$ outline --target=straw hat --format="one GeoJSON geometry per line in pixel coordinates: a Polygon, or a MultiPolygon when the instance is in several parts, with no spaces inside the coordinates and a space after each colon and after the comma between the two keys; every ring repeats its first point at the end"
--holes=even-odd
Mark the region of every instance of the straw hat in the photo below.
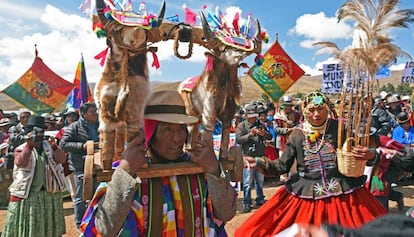
{"type": "Polygon", "coordinates": [[[0,150],[2,150],[9,147],[9,144],[7,143],[1,143],[0,146],[0,150]]]}
{"type": "Polygon", "coordinates": [[[405,101],[409,102],[410,100],[410,96],[406,95],[401,98],[402,101],[405,101]]]}
{"type": "Polygon", "coordinates": [[[400,102],[400,101],[397,96],[391,95],[393,96],[389,96],[387,99],[387,104],[396,103],[400,102]]]}
{"type": "Polygon", "coordinates": [[[186,113],[184,102],[179,93],[175,91],[159,91],[153,93],[149,99],[146,106],[144,114],[144,118],[147,119],[170,123],[181,124],[190,124],[198,122],[198,118],[187,114],[186,113]]]}
{"type": "Polygon", "coordinates": [[[2,118],[0,121],[0,127],[6,126],[10,125],[11,122],[10,121],[8,118],[2,118]]]}

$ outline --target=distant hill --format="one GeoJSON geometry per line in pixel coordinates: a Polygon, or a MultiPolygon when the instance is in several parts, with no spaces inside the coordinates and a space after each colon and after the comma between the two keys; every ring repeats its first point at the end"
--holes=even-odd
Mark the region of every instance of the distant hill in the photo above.
{"type": "MultiPolygon", "coordinates": [[[[310,92],[321,88],[322,75],[317,76],[303,76],[284,94],[289,95],[295,95],[299,92],[305,95],[310,92]]],[[[253,79],[248,76],[241,77],[243,91],[242,92],[242,102],[247,103],[253,100],[261,99],[261,97],[264,92],[257,84],[253,79]]],[[[0,92],[0,108],[4,110],[17,110],[23,107],[7,96],[0,92]]],[[[152,81],[150,85],[152,91],[167,90],[176,90],[180,82],[168,82],[152,81]]],[[[399,71],[392,71],[391,77],[378,80],[379,88],[389,83],[395,85],[401,84],[402,70],[399,71]]],[[[93,94],[95,83],[90,83],[90,87],[93,94]]],[[[65,105],[62,105],[62,111],[65,107],[65,105]]]]}
{"type": "MultiPolygon", "coordinates": [[[[322,76],[318,75],[319,76],[303,76],[293,85],[289,89],[285,94],[288,95],[295,95],[300,92],[305,95],[310,92],[314,91],[321,88],[322,76]]],[[[252,78],[248,76],[241,77],[243,91],[242,92],[242,102],[247,103],[253,100],[261,99],[261,97],[264,92],[252,78]]],[[[381,87],[389,83],[396,85],[401,83],[402,70],[399,71],[392,71],[390,78],[378,79],[379,87],[381,87]]],[[[161,90],[176,90],[180,82],[166,83],[154,82],[152,85],[152,90],[156,91],[161,90]]]]}

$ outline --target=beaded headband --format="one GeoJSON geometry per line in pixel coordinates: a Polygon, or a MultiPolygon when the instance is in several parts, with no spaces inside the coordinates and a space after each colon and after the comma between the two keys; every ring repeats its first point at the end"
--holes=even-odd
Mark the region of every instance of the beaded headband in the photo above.
{"type": "Polygon", "coordinates": [[[309,104],[313,104],[315,106],[321,106],[325,105],[329,108],[330,103],[328,98],[323,94],[320,92],[311,92],[306,96],[304,101],[303,104],[303,112],[307,108],[309,104]]]}

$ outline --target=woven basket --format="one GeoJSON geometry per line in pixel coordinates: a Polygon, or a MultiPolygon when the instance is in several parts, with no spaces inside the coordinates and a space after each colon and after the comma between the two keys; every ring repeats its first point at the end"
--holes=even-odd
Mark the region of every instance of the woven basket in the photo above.
{"type": "Polygon", "coordinates": [[[352,152],[341,151],[343,150],[338,150],[337,153],[337,159],[338,169],[340,173],[348,177],[358,177],[363,176],[366,163],[366,160],[356,159],[352,158],[351,153],[352,152]]]}

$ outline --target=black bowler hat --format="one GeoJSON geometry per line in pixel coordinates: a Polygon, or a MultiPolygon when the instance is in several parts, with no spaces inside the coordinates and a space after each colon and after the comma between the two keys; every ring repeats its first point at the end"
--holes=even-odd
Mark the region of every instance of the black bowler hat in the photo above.
{"type": "Polygon", "coordinates": [[[28,123],[24,126],[25,128],[26,129],[31,130],[35,127],[41,128],[45,129],[46,128],[45,124],[45,120],[44,117],[35,115],[33,115],[29,117],[28,123]]]}
{"type": "Polygon", "coordinates": [[[397,121],[399,124],[403,124],[409,122],[410,120],[410,115],[406,112],[403,111],[403,112],[398,113],[397,116],[397,121]]]}

